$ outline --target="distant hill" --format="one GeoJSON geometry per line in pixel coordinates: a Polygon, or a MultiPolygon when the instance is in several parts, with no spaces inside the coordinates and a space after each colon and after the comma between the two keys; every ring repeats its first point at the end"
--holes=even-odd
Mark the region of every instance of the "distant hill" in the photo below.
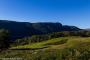
{"type": "Polygon", "coordinates": [[[83,30],[87,31],[90,31],[90,28],[86,29],[83,30]]]}
{"type": "Polygon", "coordinates": [[[60,23],[44,22],[35,23],[23,22],[10,21],[6,20],[0,20],[0,29],[8,29],[6,30],[10,31],[11,35],[11,38],[16,39],[16,38],[20,38],[33,35],[40,34],[45,34],[54,32],[67,31],[76,31],[81,30],[77,27],[73,26],[63,25],[60,23]]]}

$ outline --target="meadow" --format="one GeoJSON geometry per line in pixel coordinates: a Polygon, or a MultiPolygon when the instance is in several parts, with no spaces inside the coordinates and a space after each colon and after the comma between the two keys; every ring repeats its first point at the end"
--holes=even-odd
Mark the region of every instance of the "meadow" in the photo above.
{"type": "Polygon", "coordinates": [[[0,58],[22,58],[24,60],[90,60],[90,37],[58,37],[60,38],[55,38],[45,41],[34,43],[25,45],[17,46],[12,47],[5,51],[2,51],[0,54],[0,58]]]}

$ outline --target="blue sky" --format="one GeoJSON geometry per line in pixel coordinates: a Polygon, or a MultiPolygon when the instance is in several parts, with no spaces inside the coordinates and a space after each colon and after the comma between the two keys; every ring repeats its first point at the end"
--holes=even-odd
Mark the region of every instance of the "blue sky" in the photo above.
{"type": "Polygon", "coordinates": [[[72,25],[77,26],[81,28],[90,28],[90,0],[0,0],[0,19],[5,20],[12,20],[16,21],[29,22],[61,22],[63,24],[68,25],[72,25]]]}

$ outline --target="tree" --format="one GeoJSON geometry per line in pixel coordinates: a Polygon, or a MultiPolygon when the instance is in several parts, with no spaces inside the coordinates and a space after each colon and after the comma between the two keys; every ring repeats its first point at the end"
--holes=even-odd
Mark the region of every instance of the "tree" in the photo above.
{"type": "Polygon", "coordinates": [[[4,49],[9,47],[9,40],[8,42],[9,38],[8,40],[9,36],[9,32],[7,30],[1,29],[0,32],[0,50],[4,49]]]}

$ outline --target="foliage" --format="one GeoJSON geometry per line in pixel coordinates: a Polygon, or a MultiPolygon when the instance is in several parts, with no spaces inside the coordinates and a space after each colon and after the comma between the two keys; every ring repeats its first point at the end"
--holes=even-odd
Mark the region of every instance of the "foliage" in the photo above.
{"type": "Polygon", "coordinates": [[[1,29],[0,32],[0,49],[8,48],[9,47],[9,43],[10,43],[8,39],[9,39],[9,32],[7,30],[1,29]]]}

